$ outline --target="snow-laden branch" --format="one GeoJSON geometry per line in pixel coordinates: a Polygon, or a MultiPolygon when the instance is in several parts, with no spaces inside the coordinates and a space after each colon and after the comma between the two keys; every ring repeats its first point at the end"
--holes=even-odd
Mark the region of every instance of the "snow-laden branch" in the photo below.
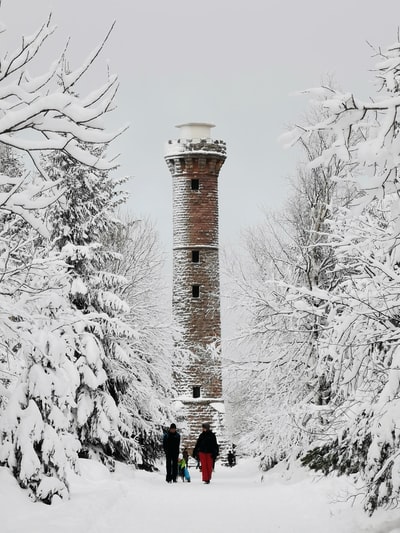
{"type": "Polygon", "coordinates": [[[118,89],[118,78],[112,75],[103,86],[82,97],[71,91],[91,67],[103,49],[113,29],[113,24],[100,44],[89,56],[77,70],[69,72],[64,50],[49,68],[48,72],[32,79],[25,68],[40,51],[46,40],[56,29],[50,25],[50,17],[33,36],[23,39],[21,47],[9,55],[5,54],[0,61],[0,142],[29,153],[35,151],[61,150],[83,164],[103,170],[116,167],[114,158],[104,156],[100,158],[93,157],[87,148],[78,147],[79,143],[94,144],[108,144],[123,132],[127,128],[121,128],[113,132],[106,131],[102,118],[113,108],[115,96],[118,89]]]}
{"type": "Polygon", "coordinates": [[[88,70],[103,49],[113,30],[116,22],[114,21],[107,33],[101,44],[93,51],[83,63],[81,67],[72,72],[68,73],[64,70],[62,74],[62,79],[64,87],[64,91],[68,92],[67,91],[77,83],[88,70]]]}
{"type": "Polygon", "coordinates": [[[5,79],[21,69],[33,59],[37,54],[47,38],[53,34],[57,27],[51,25],[51,13],[47,20],[35,34],[27,37],[22,37],[22,43],[20,48],[10,54],[6,53],[0,58],[0,84],[5,79]]]}

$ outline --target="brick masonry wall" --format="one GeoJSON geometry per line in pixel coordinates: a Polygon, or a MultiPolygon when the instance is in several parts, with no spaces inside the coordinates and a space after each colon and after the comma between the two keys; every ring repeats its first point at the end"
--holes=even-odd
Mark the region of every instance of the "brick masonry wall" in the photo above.
{"type": "Polygon", "coordinates": [[[197,245],[218,247],[218,176],[207,174],[186,174],[175,175],[173,179],[173,200],[174,210],[173,215],[174,235],[174,248],[185,246],[193,246],[197,245]],[[199,179],[199,190],[192,190],[191,185],[192,179],[199,179]]]}
{"type": "Polygon", "coordinates": [[[190,424],[190,431],[181,430],[181,434],[182,448],[187,447],[190,456],[191,455],[197,439],[202,430],[201,426],[204,421],[206,421],[210,423],[212,431],[216,434],[218,444],[220,445],[220,459],[224,461],[226,450],[226,442],[224,434],[224,415],[215,408],[216,402],[215,404],[205,401],[194,401],[186,402],[184,415],[190,424]]]}
{"type": "Polygon", "coordinates": [[[199,247],[190,247],[186,249],[174,249],[173,282],[173,307],[175,318],[184,333],[185,340],[189,345],[196,344],[206,345],[220,339],[221,330],[220,319],[219,257],[218,249],[206,249],[199,247]],[[192,250],[197,250],[199,254],[199,262],[194,264],[191,260],[192,250]],[[195,299],[192,295],[192,285],[199,285],[199,297],[195,299]]]}

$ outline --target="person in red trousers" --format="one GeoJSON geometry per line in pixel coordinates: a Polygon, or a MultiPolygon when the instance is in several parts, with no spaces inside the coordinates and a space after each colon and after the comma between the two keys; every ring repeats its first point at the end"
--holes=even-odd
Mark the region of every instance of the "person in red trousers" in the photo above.
{"type": "Polygon", "coordinates": [[[215,434],[211,431],[209,423],[202,423],[202,431],[197,440],[193,453],[194,458],[200,461],[202,476],[202,480],[205,484],[209,484],[211,479],[215,461],[219,453],[219,446],[215,434]]]}

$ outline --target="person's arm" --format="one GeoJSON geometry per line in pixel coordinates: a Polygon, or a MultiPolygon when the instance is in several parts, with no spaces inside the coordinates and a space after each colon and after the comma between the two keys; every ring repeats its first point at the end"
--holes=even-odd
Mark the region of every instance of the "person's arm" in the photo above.
{"type": "Polygon", "coordinates": [[[214,435],[214,455],[213,453],[214,460],[219,454],[219,447],[215,434],[214,435]]]}
{"type": "Polygon", "coordinates": [[[197,440],[196,444],[193,450],[192,456],[197,460],[198,458],[198,454],[199,440],[197,440]]]}

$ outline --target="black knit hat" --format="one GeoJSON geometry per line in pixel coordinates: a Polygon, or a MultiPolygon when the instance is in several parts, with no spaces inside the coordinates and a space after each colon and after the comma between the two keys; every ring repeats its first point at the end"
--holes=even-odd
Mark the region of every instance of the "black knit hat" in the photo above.
{"type": "Polygon", "coordinates": [[[176,429],[176,427],[175,423],[173,423],[170,425],[170,429],[176,429]]]}

